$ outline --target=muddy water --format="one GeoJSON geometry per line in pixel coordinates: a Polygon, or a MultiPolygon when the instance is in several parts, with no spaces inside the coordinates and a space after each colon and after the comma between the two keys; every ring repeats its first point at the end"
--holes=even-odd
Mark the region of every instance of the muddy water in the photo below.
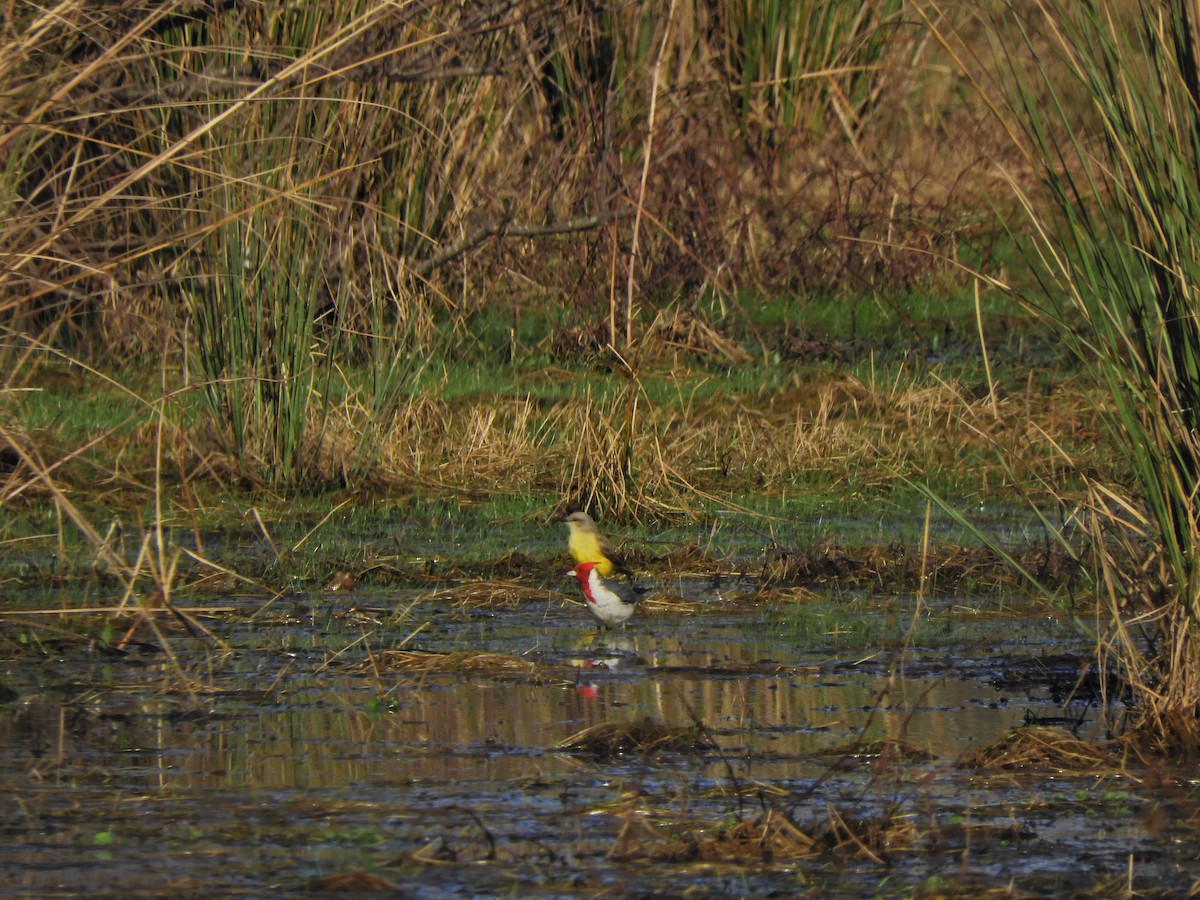
{"type": "MultiPolygon", "coordinates": [[[[1060,702],[1072,654],[1087,650],[1066,626],[1042,616],[985,616],[969,604],[947,603],[915,614],[933,625],[914,642],[852,647],[818,628],[799,629],[777,609],[711,602],[692,615],[642,615],[624,632],[597,633],[584,611],[551,594],[513,609],[455,609],[443,602],[410,604],[411,596],[357,593],[247,615],[259,602],[229,600],[243,612],[202,620],[229,648],[173,631],[167,636],[174,663],[153,636],[123,655],[62,642],[9,667],[4,679],[18,697],[0,708],[0,774],[9,800],[0,823],[0,889],[11,894],[59,894],[272,896],[309,891],[320,877],[368,871],[414,896],[693,894],[735,897],[811,891],[824,896],[968,890],[1006,884],[1040,895],[1125,885],[1165,896],[1187,891],[1200,876],[1194,848],[1194,784],[1186,773],[1163,776],[1153,791],[1129,777],[1074,777],[1041,772],[988,777],[953,766],[959,756],[1031,718],[1071,717],[1083,736],[1098,737],[1098,711],[1085,701],[1060,702]],[[760,814],[767,804],[786,809],[799,824],[827,822],[833,814],[868,819],[896,809],[929,837],[881,858],[844,856],[745,865],[623,861],[609,857],[631,816],[671,828],[714,828],[760,814]],[[647,719],[678,727],[701,721],[716,747],[702,754],[594,758],[555,750],[559,742],[589,726],[647,719]],[[538,662],[538,681],[507,674],[411,674],[386,669],[386,650],[400,645],[431,651],[490,651],[538,662]],[[896,766],[852,752],[856,741],[901,740],[915,754],[896,766]],[[956,846],[945,829],[960,823],[996,826],[1010,837],[956,846]]],[[[914,614],[910,603],[870,601],[881,632],[914,614]]]]}

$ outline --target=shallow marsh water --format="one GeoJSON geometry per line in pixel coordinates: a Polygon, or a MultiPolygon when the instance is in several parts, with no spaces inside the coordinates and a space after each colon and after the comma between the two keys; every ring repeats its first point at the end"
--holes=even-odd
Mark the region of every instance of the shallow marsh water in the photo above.
{"type": "Polygon", "coordinates": [[[1157,773],[1154,789],[1136,775],[1072,776],[1043,771],[984,774],[955,766],[958,757],[1032,718],[1075,718],[1081,737],[1101,737],[1095,705],[1061,696],[1074,680],[1074,656],[1089,650],[1069,627],[1046,615],[983,614],[977,605],[947,601],[918,608],[912,598],[832,598],[857,608],[859,625],[892,635],[916,622],[910,641],[845,641],[842,619],[812,622],[785,604],[732,603],[700,581],[670,586],[693,603],[686,614],[647,611],[623,631],[597,633],[585,611],[553,590],[510,607],[453,605],[453,590],[432,601],[410,591],[362,591],[281,601],[221,599],[239,612],[200,618],[228,647],[172,629],[166,636],[173,663],[147,628],[124,655],[44,637],[46,653],[12,663],[3,680],[17,695],[0,709],[0,774],[10,802],[0,823],[0,890],[10,894],[273,896],[311,891],[320,877],[366,870],[411,896],[734,896],[950,894],[1009,885],[1034,896],[1087,891],[1102,897],[1127,884],[1151,895],[1184,895],[1200,878],[1194,845],[1196,781],[1189,773],[1157,773]],[[759,815],[773,805],[802,825],[898,814],[923,836],[895,852],[732,863],[648,861],[612,853],[632,824],[695,837],[759,815]],[[704,752],[599,757],[559,751],[558,743],[590,726],[650,719],[675,727],[701,722],[716,746],[704,752]],[[408,673],[387,668],[387,650],[400,646],[434,652],[487,651],[538,663],[538,673],[408,673]],[[866,752],[879,738],[902,742],[911,755],[893,760],[866,752]]]}

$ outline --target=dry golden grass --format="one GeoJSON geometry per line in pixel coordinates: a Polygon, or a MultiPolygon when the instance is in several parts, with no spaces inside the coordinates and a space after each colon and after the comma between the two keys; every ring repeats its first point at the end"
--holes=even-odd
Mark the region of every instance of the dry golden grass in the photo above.
{"type": "Polygon", "coordinates": [[[550,412],[548,432],[559,436],[559,441],[544,461],[562,499],[559,510],[590,509],[598,515],[611,519],[642,516],[648,513],[680,513],[691,509],[695,486],[679,473],[687,465],[669,431],[672,414],[655,407],[647,398],[641,384],[632,379],[607,401],[595,400],[589,390],[582,399],[559,404],[550,412]]]}
{"type": "MultiPolygon", "coordinates": [[[[1062,455],[1030,452],[1042,436],[1027,433],[1030,415],[1045,423],[1048,435],[1063,446],[1095,447],[1099,428],[1081,393],[1064,390],[1051,397],[1035,393],[997,402],[967,399],[968,390],[954,384],[869,386],[850,378],[837,377],[766,397],[726,395],[666,404],[652,403],[636,379],[605,401],[589,394],[543,407],[531,397],[488,396],[449,403],[431,394],[415,397],[387,426],[367,422],[364,410],[333,411],[314,470],[333,474],[353,452],[348,436],[375,429],[380,448],[374,475],[385,482],[495,494],[553,490],[561,499],[558,511],[585,507],[610,520],[692,512],[705,501],[748,489],[767,491],[790,484],[799,474],[835,483],[891,484],[897,474],[920,480],[930,471],[1000,491],[1011,489],[1010,478],[1062,479],[1062,455]],[[997,447],[1012,447],[1009,472],[990,462],[997,447]]],[[[1074,462],[1085,467],[1103,466],[1102,458],[1086,459],[1084,449],[1074,462]]]]}
{"type": "Polygon", "coordinates": [[[1078,739],[1062,728],[1041,726],[1017,728],[1007,733],[989,745],[967,751],[958,761],[959,766],[984,770],[1005,770],[1028,769],[1101,774],[1123,770],[1124,766],[1119,756],[1104,747],[1078,739]]]}
{"type": "Polygon", "coordinates": [[[676,596],[652,593],[639,600],[637,609],[640,615],[693,616],[705,609],[705,604],[699,601],[691,600],[676,596]]]}
{"type": "Polygon", "coordinates": [[[623,860],[647,860],[679,862],[775,863],[834,854],[883,862],[887,853],[914,848],[919,837],[916,827],[909,817],[887,816],[877,819],[860,819],[844,816],[831,806],[827,807],[825,820],[801,826],[779,808],[771,806],[759,817],[729,825],[725,823],[674,821],[662,814],[652,817],[642,814],[627,814],[620,834],[609,854],[611,858],[623,860]]]}
{"type": "Polygon", "coordinates": [[[766,862],[802,858],[813,855],[817,841],[794,824],[784,813],[772,808],[756,820],[740,822],[726,830],[720,830],[713,837],[701,837],[692,844],[686,842],[677,850],[668,852],[673,856],[681,850],[699,860],[718,862],[743,862],[756,859],[766,862]]]}
{"type": "Polygon", "coordinates": [[[534,418],[538,408],[532,399],[492,396],[476,401],[447,402],[434,393],[418,395],[401,409],[396,419],[382,427],[367,422],[363,413],[346,421],[345,429],[357,435],[364,426],[377,430],[381,448],[378,462],[379,472],[388,481],[480,488],[487,485],[490,493],[505,491],[516,492],[529,484],[542,450],[542,425],[534,418]]]}
{"type": "MultiPolygon", "coordinates": [[[[897,476],[981,485],[979,492],[1011,495],[1013,482],[1052,484],[1071,469],[1106,474],[1099,426],[1087,395],[1070,385],[1051,394],[1030,391],[992,401],[972,387],[950,382],[934,385],[917,376],[871,385],[845,375],[802,381],[764,395],[749,391],[692,396],[703,379],[658,371],[654,377],[675,384],[679,396],[657,402],[633,373],[622,388],[602,398],[590,392],[572,398],[542,401],[535,383],[526,397],[489,394],[448,401],[437,383],[413,395],[390,414],[379,419],[363,398],[354,395],[327,410],[313,409],[300,467],[312,484],[339,485],[362,483],[480,496],[552,493],[559,498],[558,513],[584,507],[609,520],[690,514],[748,491],[767,494],[787,489],[798,480],[869,488],[894,484],[897,476]],[[1039,450],[1049,439],[1072,455],[1039,450]],[[1031,432],[1029,421],[1041,422],[1043,431],[1031,432]]],[[[56,482],[67,488],[95,484],[95,468],[120,464],[109,483],[151,489],[157,428],[153,423],[127,434],[101,433],[92,444],[63,455],[53,431],[32,438],[14,426],[5,430],[11,444],[44,449],[56,482]]],[[[245,475],[220,447],[203,419],[183,425],[166,417],[160,426],[172,477],[190,494],[213,482],[230,488],[246,484],[245,475]]],[[[13,502],[46,492],[45,484],[19,464],[4,470],[3,498],[13,502]]]]}
{"type": "Polygon", "coordinates": [[[546,591],[512,582],[479,581],[461,584],[449,589],[434,593],[422,598],[434,602],[447,602],[457,609],[493,608],[498,609],[511,609],[533,602],[547,602],[553,599],[555,595],[546,591]]]}
{"type": "Polygon", "coordinates": [[[636,351],[640,363],[669,360],[677,367],[683,357],[707,358],[726,365],[741,365],[750,361],[751,356],[741,345],[724,335],[696,310],[673,305],[659,310],[650,323],[637,338],[636,351]]]}

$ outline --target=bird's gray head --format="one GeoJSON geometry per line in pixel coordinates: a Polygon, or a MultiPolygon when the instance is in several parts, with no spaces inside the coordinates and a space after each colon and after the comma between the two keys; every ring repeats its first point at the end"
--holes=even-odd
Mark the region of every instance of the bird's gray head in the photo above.
{"type": "Polygon", "coordinates": [[[591,517],[586,512],[576,511],[567,516],[564,521],[569,524],[573,524],[584,529],[595,529],[595,524],[591,517]]]}

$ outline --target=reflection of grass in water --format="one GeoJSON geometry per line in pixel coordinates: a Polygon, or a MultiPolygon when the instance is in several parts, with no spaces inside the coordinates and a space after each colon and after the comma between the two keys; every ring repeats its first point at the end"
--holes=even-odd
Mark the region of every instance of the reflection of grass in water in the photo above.
{"type": "Polygon", "coordinates": [[[798,649],[805,650],[881,649],[902,639],[909,622],[907,618],[871,607],[861,598],[842,597],[836,598],[817,597],[807,602],[783,604],[775,613],[775,626],[781,634],[795,642],[798,649]]]}
{"type": "Polygon", "coordinates": [[[367,663],[359,665],[360,670],[370,672],[384,672],[419,677],[442,674],[457,675],[476,675],[494,679],[513,679],[532,684],[564,680],[566,673],[538,663],[504,654],[485,652],[465,652],[445,653],[425,651],[384,650],[367,663]]]}

